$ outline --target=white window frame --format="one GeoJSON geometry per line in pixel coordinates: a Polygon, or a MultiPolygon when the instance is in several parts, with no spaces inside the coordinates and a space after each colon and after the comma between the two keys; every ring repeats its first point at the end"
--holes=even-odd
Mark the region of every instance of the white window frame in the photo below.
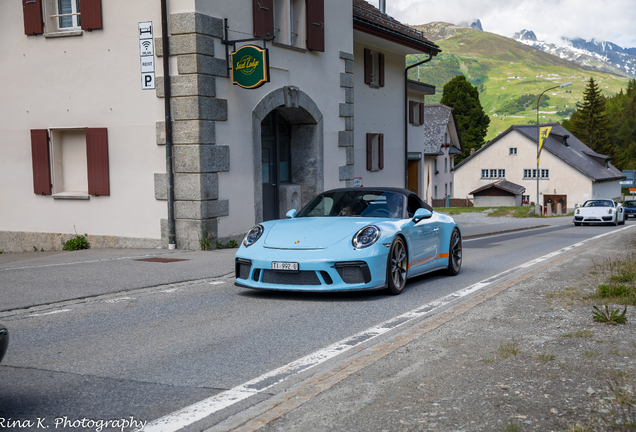
{"type": "Polygon", "coordinates": [[[274,19],[274,28],[275,36],[274,43],[304,49],[306,48],[306,8],[304,0],[274,0],[274,9],[273,13],[274,19]]]}
{"type": "Polygon", "coordinates": [[[45,36],[51,37],[60,36],[75,36],[83,34],[81,27],[81,15],[79,5],[79,0],[70,0],[72,13],[70,14],[61,14],[59,8],[59,0],[43,0],[42,4],[44,16],[44,24],[45,36]],[[73,25],[69,27],[60,27],[60,20],[65,17],[71,17],[73,25]]]}
{"type": "Polygon", "coordinates": [[[509,155],[517,155],[517,149],[516,147],[513,147],[509,148],[509,155]]]}
{"type": "Polygon", "coordinates": [[[50,128],[49,133],[51,142],[50,149],[52,192],[52,197],[60,199],[89,199],[88,188],[87,156],[86,143],[86,128],[50,128]],[[70,180],[74,185],[68,185],[70,180]]]}

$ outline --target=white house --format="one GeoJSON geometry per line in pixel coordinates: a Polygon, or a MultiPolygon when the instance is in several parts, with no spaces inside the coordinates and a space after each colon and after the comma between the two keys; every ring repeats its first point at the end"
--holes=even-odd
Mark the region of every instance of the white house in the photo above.
{"type": "Polygon", "coordinates": [[[552,126],[551,131],[543,146],[537,172],[537,125],[512,126],[493,140],[455,166],[456,195],[460,197],[468,197],[470,193],[487,184],[502,179],[525,188],[525,194],[522,198],[526,202],[537,202],[537,182],[539,189],[539,205],[552,204],[552,210],[556,212],[556,204],[560,202],[563,210],[571,211],[579,204],[590,198],[621,198],[621,187],[619,182],[626,177],[611,164],[607,156],[596,153],[560,125],[557,123],[539,126],[552,126]]]}
{"type": "Polygon", "coordinates": [[[202,238],[224,241],[237,238],[259,221],[283,216],[288,208],[301,206],[323,189],[354,185],[354,177],[361,177],[365,185],[406,186],[408,152],[422,152],[420,126],[408,124],[409,98],[422,103],[431,86],[406,87],[405,54],[424,53],[432,58],[441,50],[417,31],[403,25],[362,0],[330,2],[322,0],[153,1],[95,0],[0,1],[0,47],[6,67],[0,68],[0,88],[5,102],[0,107],[0,250],[58,249],[69,235],[88,233],[93,247],[166,247],[170,242],[180,248],[198,249],[202,238]],[[245,45],[267,48],[260,65],[268,64],[266,80],[250,89],[235,85],[230,52],[245,45]],[[170,102],[165,104],[164,36],[169,37],[168,56],[170,102]],[[162,33],[161,4],[167,5],[168,32],[162,33]]]}
{"type": "Polygon", "coordinates": [[[452,108],[441,104],[425,105],[424,124],[425,173],[426,179],[425,194],[423,195],[428,203],[433,203],[433,200],[442,200],[447,196],[452,199],[455,195],[454,160],[455,156],[461,153],[462,146],[457,127],[457,122],[452,108]]]}

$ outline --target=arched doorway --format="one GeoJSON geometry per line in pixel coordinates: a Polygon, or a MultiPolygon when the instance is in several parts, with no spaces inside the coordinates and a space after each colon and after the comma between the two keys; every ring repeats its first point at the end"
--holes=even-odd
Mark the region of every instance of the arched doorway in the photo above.
{"type": "Polygon", "coordinates": [[[261,99],[252,112],[253,150],[255,223],[285,217],[285,213],[292,208],[299,209],[324,188],[323,123],[322,114],[313,100],[306,94],[296,87],[288,86],[274,90],[261,99]]]}

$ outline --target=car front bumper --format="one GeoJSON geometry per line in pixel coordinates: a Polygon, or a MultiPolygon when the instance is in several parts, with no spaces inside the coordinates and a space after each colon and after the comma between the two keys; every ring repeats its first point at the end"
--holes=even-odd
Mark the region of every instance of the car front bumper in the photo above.
{"type": "Polygon", "coordinates": [[[615,221],[616,216],[613,214],[611,215],[598,216],[576,215],[574,217],[574,221],[578,223],[611,223],[615,221]]]}
{"type": "Polygon", "coordinates": [[[330,248],[305,250],[257,248],[252,249],[241,247],[235,256],[236,285],[248,288],[268,290],[301,291],[354,291],[382,289],[386,287],[386,268],[389,248],[380,243],[365,249],[353,249],[346,251],[335,251],[330,248]],[[298,263],[298,271],[289,271],[273,270],[271,262],[287,262],[298,263]]]}

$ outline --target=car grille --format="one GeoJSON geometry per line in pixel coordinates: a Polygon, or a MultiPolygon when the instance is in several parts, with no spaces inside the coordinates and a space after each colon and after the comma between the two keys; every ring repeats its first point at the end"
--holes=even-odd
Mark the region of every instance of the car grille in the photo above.
{"type": "Polygon", "coordinates": [[[235,265],[235,275],[237,279],[248,279],[250,274],[251,266],[251,261],[242,259],[237,259],[235,265]]]}
{"type": "Polygon", "coordinates": [[[284,272],[265,269],[263,270],[262,281],[264,283],[286,285],[322,285],[315,271],[284,272]]]}
{"type": "Polygon", "coordinates": [[[334,267],[344,282],[348,284],[352,284],[367,283],[371,281],[371,275],[367,264],[362,261],[356,261],[352,262],[344,262],[336,263],[334,267]]]}
{"type": "Polygon", "coordinates": [[[603,216],[603,221],[612,221],[612,216],[603,216]]]}
{"type": "Polygon", "coordinates": [[[575,216],[575,220],[578,221],[582,221],[583,219],[583,217],[581,216],[575,216]]]}

